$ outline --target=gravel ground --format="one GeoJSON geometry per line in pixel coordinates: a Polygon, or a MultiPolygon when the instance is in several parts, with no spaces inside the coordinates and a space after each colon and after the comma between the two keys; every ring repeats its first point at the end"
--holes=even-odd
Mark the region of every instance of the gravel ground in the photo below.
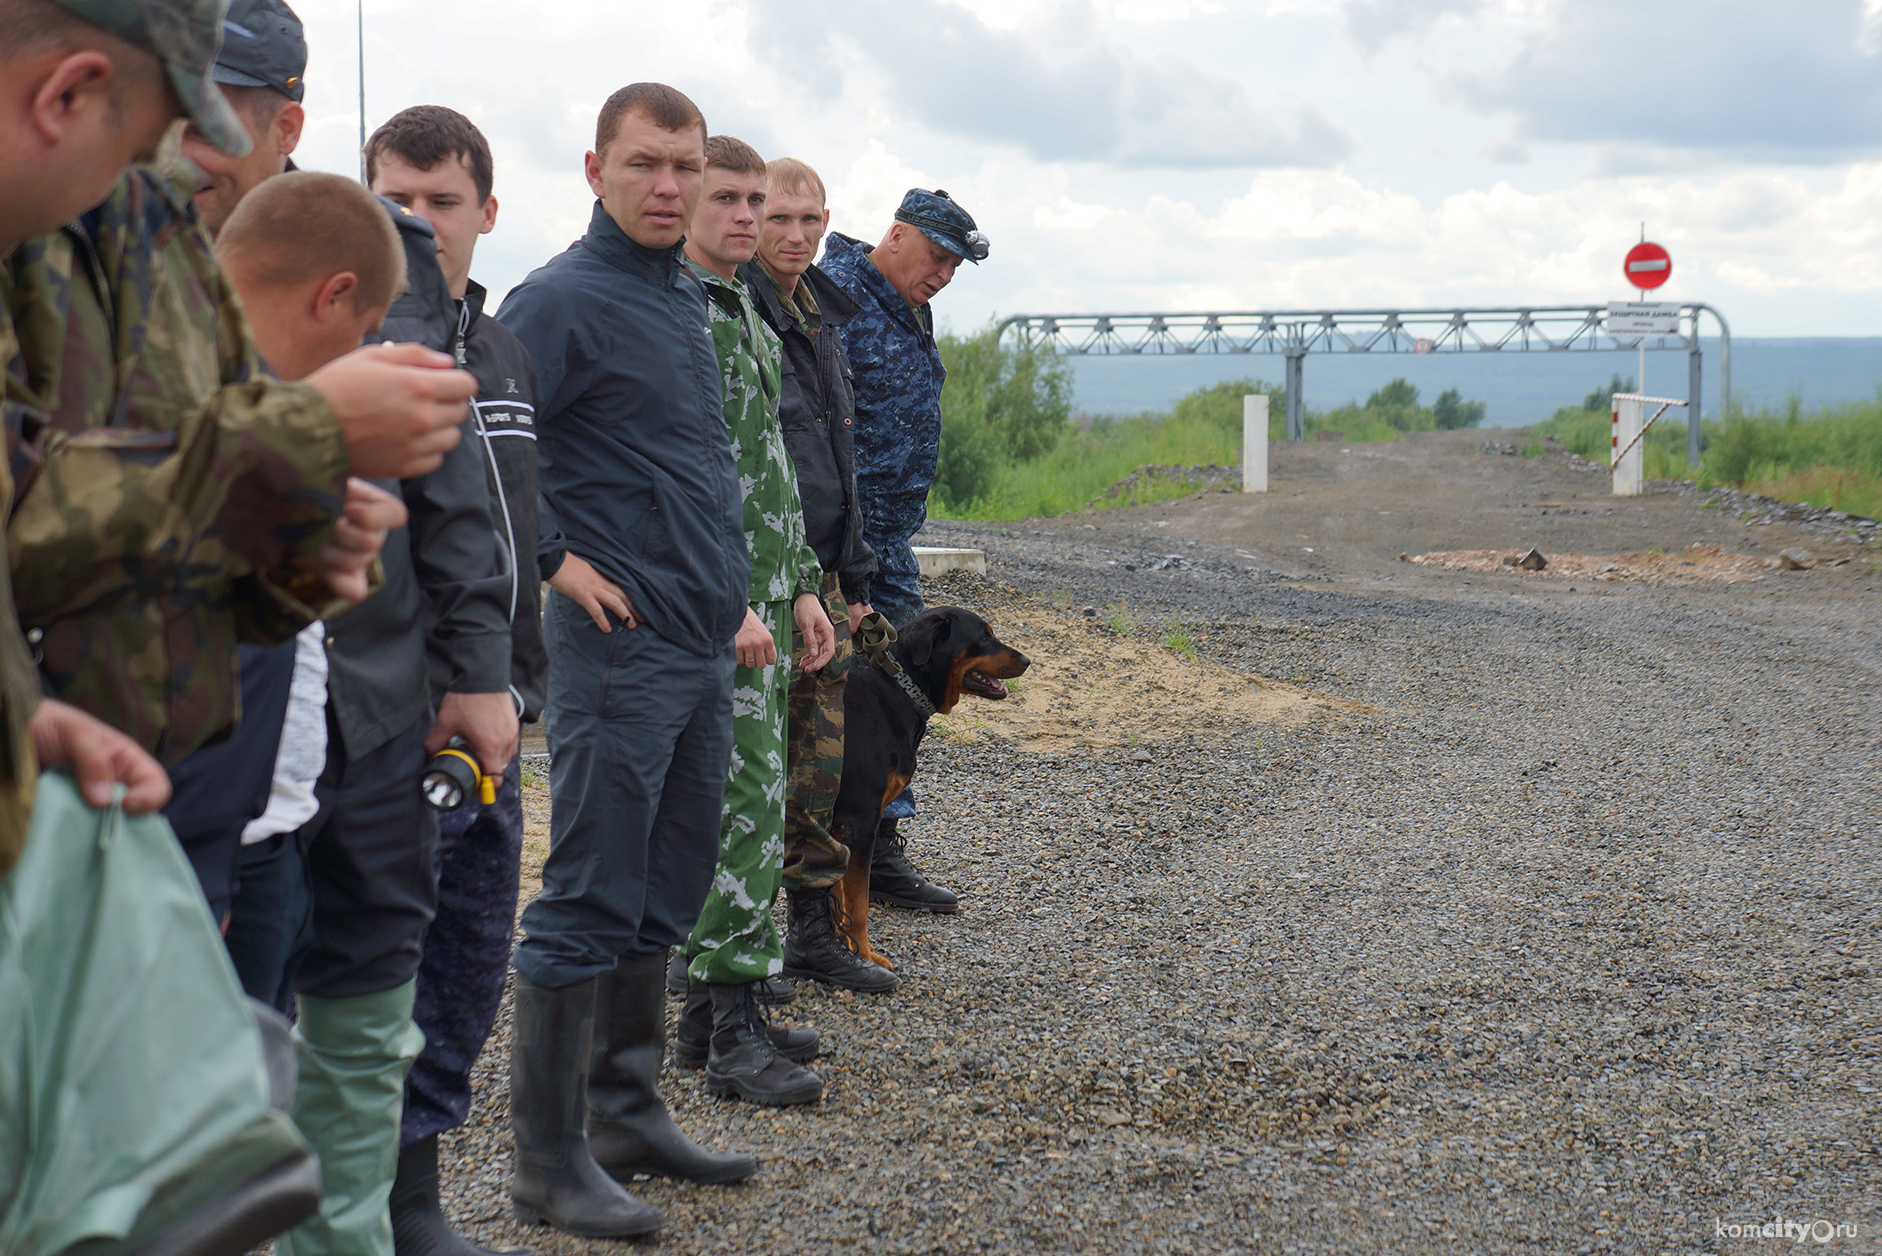
{"type": "MultiPolygon", "coordinates": [[[[1121,603],[1146,642],[1180,622],[1203,661],[1378,709],[1199,733],[1149,718],[1134,745],[1030,753],[996,737],[926,746],[912,853],[965,900],[959,918],[927,919],[876,909],[871,934],[899,963],[905,985],[886,1000],[807,990],[794,1011],[826,1034],[825,1102],[785,1113],[710,1099],[695,1074],[669,1074],[668,1095],[684,1126],[714,1143],[757,1150],[764,1170],[740,1189],[646,1185],[670,1219],[651,1247],[686,1252],[1636,1252],[1765,1252],[1790,1241],[1732,1234],[1779,1218],[1852,1227],[1829,1251],[1882,1252],[1882,977],[1877,836],[1882,829],[1882,584],[1875,550],[1720,516],[1687,493],[1618,501],[1564,459],[1485,458],[1459,436],[1374,449],[1281,446],[1267,499],[1230,494],[1010,526],[930,525],[928,541],[985,547],[991,579],[948,578],[930,597],[979,607],[997,627],[1041,611],[1103,623],[1121,603]],[[1397,563],[1404,550],[1537,545],[1595,553],[1719,543],[1762,555],[1802,540],[1850,563],[1740,584],[1568,587],[1397,563]]],[[[451,1141],[450,1207],[475,1236],[567,1253],[616,1247],[513,1226],[507,1211],[506,1022],[485,1059],[473,1122],[451,1141]]]]}

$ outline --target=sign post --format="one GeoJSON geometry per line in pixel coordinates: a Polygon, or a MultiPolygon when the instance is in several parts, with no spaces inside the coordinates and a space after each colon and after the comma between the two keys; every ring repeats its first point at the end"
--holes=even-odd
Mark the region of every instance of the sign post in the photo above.
{"type": "Polygon", "coordinates": [[[1268,492],[1269,431],[1269,397],[1263,394],[1249,394],[1244,396],[1244,431],[1243,492],[1268,492]]]}
{"type": "MultiPolygon", "coordinates": [[[[1645,240],[1643,222],[1641,242],[1628,251],[1624,259],[1624,273],[1628,281],[1644,293],[1660,287],[1670,279],[1672,264],[1667,250],[1660,245],[1645,240]]],[[[1646,335],[1655,333],[1643,330],[1639,344],[1636,389],[1644,395],[1646,388],[1644,371],[1645,357],[1644,339],[1646,335]]],[[[1677,306],[1674,306],[1674,323],[1669,333],[1677,333],[1677,306]]],[[[1610,306],[1610,334],[1615,334],[1612,321],[1613,306],[1610,306]]],[[[1650,303],[1618,303],[1624,305],[1650,303]]]]}

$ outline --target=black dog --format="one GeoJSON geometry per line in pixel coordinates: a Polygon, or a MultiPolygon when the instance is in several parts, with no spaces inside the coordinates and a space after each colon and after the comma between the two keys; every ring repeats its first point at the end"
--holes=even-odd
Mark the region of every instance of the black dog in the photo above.
{"type": "Polygon", "coordinates": [[[877,666],[860,652],[852,661],[845,692],[844,766],[834,813],[835,836],[850,849],[848,870],[833,900],[837,930],[854,954],[888,968],[893,966],[870,947],[868,935],[869,876],[875,838],[884,808],[915,776],[918,749],[932,715],[950,713],[964,693],[999,701],[1009,695],[1002,680],[1022,675],[1031,661],[996,639],[984,619],[956,606],[924,610],[904,627],[877,666]]]}

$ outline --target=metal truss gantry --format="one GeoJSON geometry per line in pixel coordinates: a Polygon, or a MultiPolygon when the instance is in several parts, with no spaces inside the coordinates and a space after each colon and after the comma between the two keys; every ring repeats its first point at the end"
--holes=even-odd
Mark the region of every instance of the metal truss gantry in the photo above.
{"type": "Polygon", "coordinates": [[[1304,433],[1303,363],[1308,354],[1438,354],[1496,352],[1686,351],[1689,358],[1688,454],[1693,466],[1699,461],[1701,372],[1700,314],[1711,314],[1721,337],[1721,414],[1730,406],[1730,332],[1719,311],[1703,303],[1682,303],[1678,334],[1645,337],[1608,332],[1606,306],[1233,312],[1017,315],[999,321],[999,336],[1012,329],[1023,342],[1044,346],[1059,354],[1102,356],[1239,354],[1284,356],[1286,367],[1286,431],[1289,439],[1301,440],[1304,433]]]}

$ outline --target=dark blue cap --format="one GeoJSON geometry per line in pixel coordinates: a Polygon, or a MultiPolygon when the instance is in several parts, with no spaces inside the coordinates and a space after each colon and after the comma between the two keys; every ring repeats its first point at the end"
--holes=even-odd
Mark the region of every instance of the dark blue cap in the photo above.
{"type": "Polygon", "coordinates": [[[223,40],[212,75],[216,82],[232,86],[271,88],[296,102],[303,101],[307,48],[301,21],[282,0],[232,0],[223,23],[223,40]]]}
{"type": "Polygon", "coordinates": [[[914,226],[931,240],[959,256],[977,263],[989,254],[989,241],[978,229],[973,217],[942,190],[929,191],[917,188],[908,191],[894,216],[895,220],[914,226]]]}

